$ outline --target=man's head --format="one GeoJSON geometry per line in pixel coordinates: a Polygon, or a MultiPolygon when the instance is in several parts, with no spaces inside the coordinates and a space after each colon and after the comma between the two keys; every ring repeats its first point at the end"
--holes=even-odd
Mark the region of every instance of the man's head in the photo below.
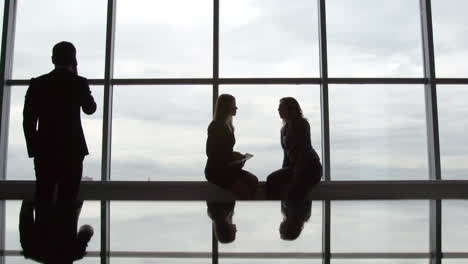
{"type": "Polygon", "coordinates": [[[72,43],[64,41],[63,41],[54,45],[52,53],[52,61],[55,66],[64,67],[73,67],[77,65],[76,54],[76,49],[72,43]]]}

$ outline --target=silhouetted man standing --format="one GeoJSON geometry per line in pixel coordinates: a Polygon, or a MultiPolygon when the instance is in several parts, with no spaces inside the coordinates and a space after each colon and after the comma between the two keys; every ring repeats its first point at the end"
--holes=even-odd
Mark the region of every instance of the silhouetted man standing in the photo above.
{"type": "Polygon", "coordinates": [[[88,150],[83,132],[80,113],[81,109],[88,115],[93,114],[96,110],[96,104],[89,88],[87,80],[77,74],[76,50],[72,43],[66,42],[59,42],[53,48],[52,61],[55,66],[54,70],[47,74],[32,79],[26,94],[23,115],[23,126],[29,158],[33,156],[36,176],[36,201],[70,201],[76,199],[79,189],[82,173],[84,156],[88,154],[88,150]]]}

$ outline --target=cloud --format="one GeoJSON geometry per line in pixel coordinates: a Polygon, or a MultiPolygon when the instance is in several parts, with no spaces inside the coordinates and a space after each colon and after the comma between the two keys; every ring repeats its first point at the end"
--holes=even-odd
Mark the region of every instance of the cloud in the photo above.
{"type": "MultiPolygon", "coordinates": [[[[225,77],[305,77],[318,76],[318,62],[317,21],[314,17],[316,7],[308,2],[302,1],[298,4],[302,7],[292,4],[284,5],[277,2],[258,1],[254,2],[242,1],[236,1],[235,5],[231,3],[228,8],[241,10],[249,15],[256,14],[249,18],[249,23],[236,24],[232,25],[229,19],[225,21],[221,18],[220,33],[220,76],[225,77]]],[[[221,6],[221,14],[229,13],[226,7],[221,6]]]]}
{"type": "Polygon", "coordinates": [[[89,78],[103,78],[105,46],[106,12],[107,4],[103,1],[99,3],[88,0],[76,3],[54,0],[47,0],[49,1],[33,2],[25,4],[19,3],[16,28],[14,63],[13,77],[18,79],[29,78],[42,74],[49,69],[51,70],[53,66],[50,59],[51,55],[52,46],[59,41],[66,40],[73,42],[77,48],[78,69],[80,73],[89,78]],[[48,16],[37,16],[41,12],[47,12],[48,16]],[[83,14],[86,14],[86,19],[83,19],[83,14]],[[54,6],[53,11],[49,6],[54,6]]]}

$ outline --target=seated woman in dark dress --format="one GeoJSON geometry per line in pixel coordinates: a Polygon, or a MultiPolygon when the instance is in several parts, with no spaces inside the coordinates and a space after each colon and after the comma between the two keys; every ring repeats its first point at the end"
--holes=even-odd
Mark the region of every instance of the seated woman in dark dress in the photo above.
{"type": "MultiPolygon", "coordinates": [[[[205,169],[205,176],[208,181],[234,193],[239,199],[248,199],[253,198],[258,184],[258,180],[256,176],[249,172],[242,169],[242,163],[234,162],[244,158],[242,154],[233,150],[235,143],[234,128],[232,122],[232,116],[236,115],[237,108],[235,99],[232,95],[222,94],[218,98],[216,103],[214,117],[208,128],[208,135],[206,147],[206,153],[208,158],[205,169]]],[[[228,243],[234,241],[236,230],[235,226],[232,222],[235,201],[226,203],[212,202],[207,202],[208,210],[208,214],[214,223],[215,233],[219,241],[223,243],[228,243]]]]}
{"type": "Polygon", "coordinates": [[[300,235],[304,223],[310,218],[311,212],[311,201],[305,201],[304,199],[313,186],[320,182],[322,174],[322,168],[318,154],[312,147],[310,133],[310,126],[307,120],[303,117],[303,113],[297,100],[291,97],[286,97],[281,99],[278,111],[283,123],[281,130],[281,144],[284,154],[284,158],[282,168],[270,174],[267,178],[267,194],[270,199],[282,199],[281,208],[284,217],[279,229],[281,238],[287,240],[294,240],[300,235]]]}

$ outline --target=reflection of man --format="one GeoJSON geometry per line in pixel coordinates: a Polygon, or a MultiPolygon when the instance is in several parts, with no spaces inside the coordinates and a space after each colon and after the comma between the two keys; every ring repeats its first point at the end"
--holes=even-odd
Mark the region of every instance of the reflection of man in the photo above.
{"type": "Polygon", "coordinates": [[[88,243],[93,235],[93,230],[91,226],[83,224],[78,233],[76,232],[78,219],[83,202],[81,201],[66,204],[38,203],[23,201],[21,207],[19,223],[20,241],[23,250],[22,253],[25,258],[31,259],[41,263],[52,264],[64,264],[71,263],[75,260],[82,259],[86,253],[88,243]]]}
{"type": "Polygon", "coordinates": [[[56,68],[49,73],[32,79],[26,94],[23,115],[23,125],[29,158],[33,156],[36,175],[36,198],[41,201],[62,200],[74,200],[77,196],[82,175],[83,160],[88,151],[81,123],[80,110],[87,114],[93,114],[96,110],[96,104],[92,96],[86,79],[77,75],[77,69],[76,50],[72,43],[66,42],[59,42],[53,48],[52,61],[56,68]],[[53,190],[58,190],[55,195],[53,190]]]}

